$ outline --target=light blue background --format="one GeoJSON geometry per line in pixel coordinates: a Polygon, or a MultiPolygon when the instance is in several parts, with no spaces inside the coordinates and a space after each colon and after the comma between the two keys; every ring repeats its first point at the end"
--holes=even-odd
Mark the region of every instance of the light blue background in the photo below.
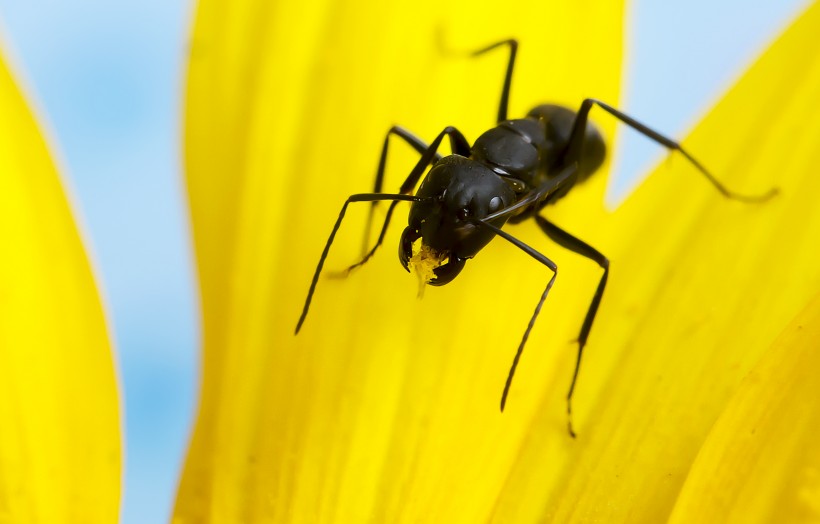
{"type": "MultiPolygon", "coordinates": [[[[113,326],[125,399],[126,463],[122,522],[136,524],[168,521],[195,406],[198,363],[198,313],[188,220],[181,175],[181,106],[191,2],[183,0],[0,0],[4,40],[51,130],[90,243],[113,326]]],[[[626,95],[620,106],[633,116],[674,137],[681,137],[807,1],[803,0],[750,0],[667,2],[637,1],[632,5],[626,95]]],[[[635,133],[624,132],[615,160],[617,180],[610,201],[614,201],[665,152],[635,133]]]]}

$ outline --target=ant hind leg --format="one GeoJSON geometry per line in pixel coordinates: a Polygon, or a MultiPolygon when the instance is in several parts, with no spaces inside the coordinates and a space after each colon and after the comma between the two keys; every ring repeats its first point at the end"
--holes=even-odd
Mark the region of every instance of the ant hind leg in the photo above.
{"type": "Polygon", "coordinates": [[[596,105],[640,133],[650,139],[671,150],[680,152],[719,192],[727,198],[748,203],[764,202],[778,193],[777,187],[770,189],[767,193],[760,195],[744,195],[733,192],[728,189],[697,160],[686,151],[680,144],[650,128],[611,106],[596,99],[588,98],[583,101],[576,118],[571,133],[568,147],[564,157],[564,162],[579,162],[583,156],[581,149],[583,145],[585,130],[587,126],[589,110],[596,105]]]}

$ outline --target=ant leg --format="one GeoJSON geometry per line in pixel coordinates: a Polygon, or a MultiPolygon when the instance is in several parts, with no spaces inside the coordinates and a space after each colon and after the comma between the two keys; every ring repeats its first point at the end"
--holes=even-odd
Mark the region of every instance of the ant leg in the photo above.
{"type": "Polygon", "coordinates": [[[511,384],[524,347],[545,300],[556,279],[558,270],[557,265],[548,258],[523,242],[504,231],[483,220],[477,220],[473,222],[479,226],[484,227],[490,230],[519,248],[539,262],[548,267],[553,273],[553,274],[541,296],[518,347],[504,387],[501,399],[500,409],[503,413],[511,384]]]}
{"type": "MultiPolygon", "coordinates": [[[[389,139],[391,135],[395,135],[402,139],[421,155],[428,149],[429,145],[410,131],[400,126],[393,125],[389,130],[385,137],[381,153],[375,181],[374,186],[374,193],[379,193],[382,191],[384,175],[386,167],[389,139]]],[[[441,157],[437,152],[434,156],[434,161],[438,161],[441,157]]]]}
{"type": "MultiPolygon", "coordinates": [[[[463,134],[454,127],[448,125],[429,146],[424,145],[422,141],[403,129],[395,127],[391,129],[386,138],[377,174],[376,184],[377,194],[383,182],[384,166],[386,161],[387,143],[390,134],[396,129],[402,130],[394,133],[403,138],[421,153],[421,157],[416,165],[402,185],[399,194],[409,194],[415,187],[423,173],[430,164],[442,158],[437,152],[445,135],[449,137],[453,153],[468,157],[470,153],[470,146],[463,134]],[[422,145],[425,147],[419,150],[418,145],[422,145]]],[[[360,261],[348,267],[342,274],[346,274],[365,263],[371,258],[382,243],[398,200],[394,200],[389,207],[376,244],[370,250],[365,253],[360,261]]],[[[369,234],[370,222],[369,218],[367,230],[369,234]]]]}
{"type": "Polygon", "coordinates": [[[469,155],[469,144],[461,132],[453,126],[447,126],[422,153],[421,157],[402,185],[399,194],[367,193],[351,195],[346,201],[342,208],[325,246],[313,276],[306,300],[295,330],[297,335],[307,315],[318,280],[320,274],[332,243],[345,215],[348,205],[352,202],[392,201],[383,227],[376,245],[359,263],[352,266],[347,271],[364,263],[371,257],[383,240],[393,210],[399,201],[420,202],[427,200],[425,199],[407,194],[415,187],[424,172],[436,156],[444,136],[448,136],[451,142],[451,147],[456,154],[469,155]]]}
{"type": "Polygon", "coordinates": [[[642,134],[669,149],[680,153],[705,176],[719,192],[728,198],[745,202],[764,202],[779,192],[774,187],[765,194],[752,196],[738,194],[729,190],[722,184],[699,162],[686,151],[680,144],[648,127],[620,111],[599,100],[589,98],[584,100],[577,114],[570,137],[568,149],[565,155],[565,161],[580,161],[584,135],[589,112],[595,104],[642,134]]]}
{"type": "Polygon", "coordinates": [[[298,334],[307,315],[318,280],[318,279],[332,243],[344,217],[348,206],[352,202],[368,202],[390,200],[395,202],[402,201],[418,202],[426,200],[426,199],[409,195],[399,194],[366,193],[351,195],[343,205],[322,253],[312,279],[306,300],[295,330],[295,334],[298,334]]]}
{"type": "MultiPolygon", "coordinates": [[[[386,165],[389,141],[391,135],[395,135],[402,139],[416,150],[421,155],[429,147],[424,141],[409,131],[399,126],[392,126],[385,137],[376,174],[373,193],[381,193],[383,185],[384,175],[386,169],[386,165]]],[[[364,257],[368,252],[368,246],[373,218],[377,202],[373,201],[369,210],[362,247],[362,256],[364,257]]],[[[437,152],[433,161],[436,162],[442,157],[437,152]]]]}
{"type": "Polygon", "coordinates": [[[509,95],[511,86],[511,82],[518,45],[517,39],[508,39],[493,44],[472,53],[473,57],[478,56],[503,45],[509,45],[510,49],[510,55],[507,66],[499,107],[497,119],[498,123],[507,120],[509,95]]]}
{"type": "Polygon", "coordinates": [[[554,225],[539,214],[535,218],[540,228],[555,242],[565,248],[570,250],[595,262],[604,270],[582,325],[577,341],[579,345],[573,376],[567,396],[567,405],[568,425],[570,436],[575,437],[572,425],[572,417],[571,402],[579,371],[583,350],[585,346],[601,301],[608,277],[609,269],[609,260],[601,253],[586,243],[554,225]]]}

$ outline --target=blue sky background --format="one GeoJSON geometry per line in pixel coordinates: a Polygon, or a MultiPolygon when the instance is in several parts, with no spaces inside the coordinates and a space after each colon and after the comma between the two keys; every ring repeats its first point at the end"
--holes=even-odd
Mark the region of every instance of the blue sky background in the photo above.
{"type": "MultiPolygon", "coordinates": [[[[0,26],[4,40],[49,126],[95,260],[114,333],[125,400],[126,463],[122,521],[127,524],[167,522],[195,408],[198,364],[198,313],[187,211],[181,174],[180,137],[186,46],[194,0],[0,0],[0,26]]],[[[635,0],[630,19],[625,97],[619,105],[633,116],[674,137],[681,137],[807,2],[803,0],[690,0],[684,3],[635,0]]],[[[624,132],[615,158],[616,174],[610,201],[614,201],[665,152],[633,132],[624,132]]]]}

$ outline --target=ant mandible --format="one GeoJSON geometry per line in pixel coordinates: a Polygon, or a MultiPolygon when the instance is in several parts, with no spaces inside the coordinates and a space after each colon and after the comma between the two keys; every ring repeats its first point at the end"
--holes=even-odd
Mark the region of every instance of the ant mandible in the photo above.
{"type": "Polygon", "coordinates": [[[394,126],[387,132],[382,149],[373,192],[351,195],[344,203],[318,262],[296,330],[297,335],[304,322],[325,260],[349,204],[353,202],[371,202],[368,231],[377,201],[392,201],[376,243],[349,271],[367,262],[382,243],[397,202],[412,202],[408,225],[402,233],[399,245],[399,258],[406,271],[414,260],[413,246],[421,238],[421,248],[437,260],[426,284],[439,286],[449,283],[460,273],[466,263],[496,236],[503,238],[551,270],[552,274],[527,325],[508,374],[501,398],[501,408],[503,412],[513,377],[532,327],[557,276],[557,265],[538,251],[501,229],[506,222],[515,224],[530,218],[557,244],[597,263],[603,272],[580,329],[575,367],[567,396],[568,429],[571,436],[575,438],[571,418],[571,404],[583,352],[606,286],[610,261],[596,249],[550,222],[538,213],[548,204],[554,203],[567,194],[574,186],[590,177],[604,162],[606,147],[601,134],[588,120],[589,111],[596,105],[634,129],[668,149],[680,152],[724,197],[745,202],[761,202],[776,194],[776,188],[761,196],[744,196],[731,192],[677,143],[601,101],[589,98],[584,100],[577,112],[558,105],[538,105],[525,118],[508,120],[507,113],[510,88],[518,42],[510,39],[495,43],[472,53],[476,57],[506,44],[510,52],[498,112],[497,125],[481,135],[471,147],[459,129],[448,125],[429,145],[402,127],[394,126]],[[422,156],[396,194],[381,193],[390,135],[399,136],[422,156]],[[437,151],[446,135],[450,141],[452,154],[443,158],[437,151]],[[414,195],[413,190],[430,164],[431,168],[414,195]]]}

